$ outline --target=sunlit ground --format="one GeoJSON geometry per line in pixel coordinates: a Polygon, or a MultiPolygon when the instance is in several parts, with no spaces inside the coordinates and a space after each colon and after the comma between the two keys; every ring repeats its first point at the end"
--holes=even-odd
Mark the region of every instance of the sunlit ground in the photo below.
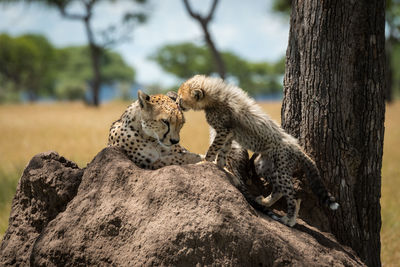
{"type": "MultiPolygon", "coordinates": [[[[106,144],[108,130],[111,123],[118,118],[129,103],[115,102],[110,104],[106,104],[97,109],[85,106],[79,103],[46,104],[38,105],[10,105],[0,106],[0,127],[1,131],[0,146],[0,238],[2,237],[7,227],[12,198],[15,192],[16,185],[24,167],[32,156],[41,152],[53,150],[84,167],[106,144]]],[[[400,170],[399,166],[400,158],[400,101],[387,107],[384,157],[382,175],[382,216],[383,220],[382,235],[382,262],[384,266],[396,266],[400,261],[400,170]]],[[[202,112],[189,112],[186,116],[187,122],[182,131],[181,137],[182,143],[189,150],[199,153],[205,153],[208,146],[208,129],[202,112]]],[[[263,107],[275,120],[280,121],[280,103],[263,103],[263,107]]]]}

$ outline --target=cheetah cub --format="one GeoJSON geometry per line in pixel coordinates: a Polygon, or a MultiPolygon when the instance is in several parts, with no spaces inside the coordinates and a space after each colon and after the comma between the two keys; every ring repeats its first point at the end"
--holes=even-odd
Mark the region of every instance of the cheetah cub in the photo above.
{"type": "Polygon", "coordinates": [[[272,193],[265,198],[261,196],[257,197],[257,203],[269,207],[283,196],[287,199],[287,214],[280,219],[281,222],[291,227],[295,225],[300,204],[300,200],[295,200],[292,178],[294,172],[300,167],[305,173],[309,180],[312,191],[318,196],[321,202],[332,210],[336,210],[340,206],[327,190],[322,181],[315,163],[302,149],[295,138],[288,134],[264,113],[258,105],[241,89],[235,86],[224,83],[222,79],[196,75],[182,84],[179,89],[177,102],[184,111],[191,109],[205,111],[207,122],[216,130],[216,135],[205,157],[206,161],[215,161],[217,165],[223,167],[226,162],[226,156],[230,149],[233,140],[237,141],[242,147],[259,154],[254,161],[257,176],[268,178],[272,185],[272,193]]]}

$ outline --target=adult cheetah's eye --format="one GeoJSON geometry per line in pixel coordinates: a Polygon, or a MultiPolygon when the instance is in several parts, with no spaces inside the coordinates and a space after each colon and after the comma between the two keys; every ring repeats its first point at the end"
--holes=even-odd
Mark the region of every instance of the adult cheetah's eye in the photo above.
{"type": "Polygon", "coordinates": [[[165,119],[161,119],[161,120],[165,125],[169,126],[169,121],[165,119]]]}

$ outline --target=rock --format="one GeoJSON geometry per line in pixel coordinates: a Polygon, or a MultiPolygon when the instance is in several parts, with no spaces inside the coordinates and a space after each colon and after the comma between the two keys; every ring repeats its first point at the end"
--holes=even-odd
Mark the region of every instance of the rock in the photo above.
{"type": "Polygon", "coordinates": [[[54,153],[42,154],[34,157],[25,170],[14,198],[9,227],[1,244],[0,265],[43,266],[102,266],[106,265],[117,266],[284,266],[365,266],[349,248],[341,246],[330,234],[324,233],[300,221],[294,228],[290,228],[255,211],[235,187],[231,185],[225,172],[212,163],[181,166],[170,166],[153,171],[138,168],[117,148],[106,148],[98,154],[84,170],[54,153]]]}
{"type": "Polygon", "coordinates": [[[55,152],[48,152],[34,156],[26,167],[20,180],[13,200],[11,212],[9,220],[9,226],[5,234],[0,247],[0,265],[14,265],[25,266],[29,262],[29,258],[35,241],[51,220],[53,220],[60,212],[64,211],[68,203],[75,195],[79,186],[83,172],[76,164],[61,157],[55,152]]]}

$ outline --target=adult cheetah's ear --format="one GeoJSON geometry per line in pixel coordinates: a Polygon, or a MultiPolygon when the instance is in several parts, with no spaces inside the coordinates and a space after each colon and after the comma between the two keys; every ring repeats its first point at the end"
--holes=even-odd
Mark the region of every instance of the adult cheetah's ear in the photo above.
{"type": "Polygon", "coordinates": [[[198,101],[202,99],[203,99],[204,95],[204,93],[202,89],[196,89],[192,90],[192,97],[197,101],[198,101]]]}
{"type": "Polygon", "coordinates": [[[140,106],[143,109],[147,109],[151,107],[151,103],[149,102],[150,100],[150,96],[146,94],[140,90],[138,90],[138,98],[140,106]]]}
{"type": "Polygon", "coordinates": [[[165,94],[174,101],[176,101],[176,100],[178,96],[176,92],[174,91],[170,91],[165,94]]]}

